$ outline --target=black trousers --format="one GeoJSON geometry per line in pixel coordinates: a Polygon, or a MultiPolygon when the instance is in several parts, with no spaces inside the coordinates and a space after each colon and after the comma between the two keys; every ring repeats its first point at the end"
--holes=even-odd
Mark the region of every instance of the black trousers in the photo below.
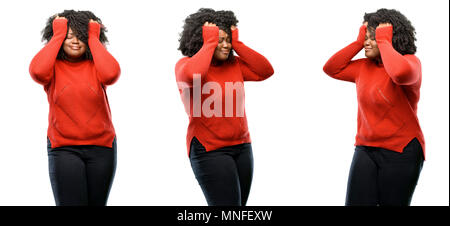
{"type": "Polygon", "coordinates": [[[252,148],[250,143],[246,143],[230,146],[207,152],[203,145],[194,137],[191,142],[190,149],[190,160],[193,171],[198,182],[203,192],[209,206],[245,206],[250,192],[253,173],[253,161],[252,148]]]}
{"type": "Polygon", "coordinates": [[[348,181],[346,203],[347,206],[356,205],[368,205],[373,206],[378,205],[401,206],[409,206],[424,162],[423,150],[418,140],[415,137],[404,149],[402,154],[397,152],[375,147],[361,146],[356,146],[352,162],[348,181]]]}
{"type": "Polygon", "coordinates": [[[69,146],[52,148],[49,139],[47,148],[48,152],[49,172],[52,188],[55,200],[57,206],[105,206],[106,204],[113,181],[116,167],[116,149],[117,151],[116,139],[113,140],[112,148],[91,145],[69,146]]]}

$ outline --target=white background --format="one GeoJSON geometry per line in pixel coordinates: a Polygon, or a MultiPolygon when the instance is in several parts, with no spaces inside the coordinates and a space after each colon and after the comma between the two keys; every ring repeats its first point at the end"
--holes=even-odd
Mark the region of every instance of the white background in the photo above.
{"type": "Polygon", "coordinates": [[[233,10],[239,19],[240,39],[246,44],[266,56],[275,68],[274,76],[264,82],[246,83],[246,109],[254,154],[254,177],[248,205],[344,205],[348,172],[353,154],[357,111],[356,92],[354,84],[332,79],[323,73],[322,67],[331,55],[356,39],[365,12],[373,12],[380,8],[396,8],[411,20],[417,31],[417,56],[421,59],[423,70],[423,83],[418,110],[418,115],[427,143],[427,157],[411,205],[449,205],[449,35],[448,24],[449,20],[448,1],[394,1],[390,0],[364,1],[199,1],[83,1],[2,1],[0,7],[0,63],[0,205],[54,205],[48,171],[46,139],[48,104],[43,87],[33,81],[27,71],[32,58],[43,46],[40,33],[48,17],[65,9],[90,10],[100,17],[109,30],[107,34],[110,41],[108,48],[121,65],[122,73],[118,82],[107,89],[118,140],[118,166],[108,205],[207,205],[192,171],[187,155],[185,138],[188,122],[175,81],[174,66],[182,54],[178,51],[178,40],[185,18],[202,7],[233,10]]]}

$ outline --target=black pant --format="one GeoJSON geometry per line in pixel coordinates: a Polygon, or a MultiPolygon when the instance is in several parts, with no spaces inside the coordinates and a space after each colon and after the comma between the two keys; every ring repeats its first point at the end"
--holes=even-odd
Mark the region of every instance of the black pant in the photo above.
{"type": "Polygon", "coordinates": [[[194,137],[191,142],[190,149],[190,160],[193,171],[198,182],[201,187],[209,206],[245,206],[249,195],[252,180],[253,170],[253,158],[251,144],[247,143],[226,147],[207,152],[202,144],[194,137]]]}
{"type": "Polygon", "coordinates": [[[402,206],[409,206],[423,165],[424,159],[422,148],[418,141],[415,137],[404,149],[402,154],[397,152],[375,147],[361,146],[356,146],[351,166],[348,182],[347,190],[346,205],[379,205],[402,206]]]}
{"type": "Polygon", "coordinates": [[[57,206],[83,206],[87,205],[94,206],[104,206],[106,205],[110,189],[114,178],[116,166],[116,139],[113,140],[112,148],[91,145],[69,146],[51,148],[51,144],[48,139],[48,147],[49,171],[52,188],[55,200],[57,206]]]}

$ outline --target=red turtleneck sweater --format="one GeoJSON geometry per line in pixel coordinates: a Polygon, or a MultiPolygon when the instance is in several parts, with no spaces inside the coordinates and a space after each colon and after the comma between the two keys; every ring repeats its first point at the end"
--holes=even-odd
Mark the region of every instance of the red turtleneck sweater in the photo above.
{"type": "Polygon", "coordinates": [[[39,53],[32,60],[29,69],[31,76],[35,81],[43,85],[48,97],[49,107],[49,123],[47,135],[51,142],[53,148],[72,145],[93,145],[111,147],[115,135],[115,131],[111,119],[110,109],[106,93],[106,86],[112,84],[118,79],[120,72],[119,64],[105,48],[99,40],[100,30],[100,23],[89,23],[88,45],[94,60],[86,60],[74,63],[56,59],[58,53],[66,37],[67,29],[67,19],[55,19],[53,23],[53,37],[39,53]]]}
{"type": "Polygon", "coordinates": [[[417,116],[417,105],[420,97],[421,75],[421,63],[415,55],[402,55],[395,50],[392,45],[392,26],[376,28],[376,40],[381,56],[382,63],[378,64],[367,58],[351,60],[363,47],[366,30],[366,26],[362,25],[357,40],[338,52],[330,58],[323,68],[326,74],[336,79],[352,82],[356,83],[358,106],[356,145],[379,147],[402,153],[404,147],[414,138],[418,139],[422,146],[425,155],[425,142],[417,116]]]}
{"type": "MultiPolygon", "coordinates": [[[[243,117],[238,117],[237,113],[233,113],[232,117],[225,116],[225,105],[226,99],[233,100],[233,108],[236,112],[237,103],[243,105],[244,101],[244,95],[235,95],[225,92],[225,82],[264,81],[274,73],[272,66],[266,58],[243,44],[238,38],[238,29],[232,31],[232,47],[239,56],[235,56],[235,60],[231,62],[227,61],[220,65],[215,65],[211,64],[214,52],[218,44],[219,36],[219,27],[213,27],[203,26],[203,38],[204,42],[202,47],[193,57],[185,57],[179,60],[175,67],[176,79],[178,83],[183,83],[184,87],[179,86],[181,95],[184,88],[191,94],[189,98],[182,98],[186,108],[189,107],[189,123],[186,141],[189,156],[190,142],[194,136],[202,143],[207,151],[211,151],[228,146],[251,142],[245,114],[245,109],[243,117]],[[220,85],[222,92],[222,108],[223,112],[222,117],[206,117],[203,111],[198,118],[193,113],[193,82],[194,74],[199,74],[201,78],[201,86],[208,82],[214,82],[220,85]]],[[[211,94],[201,94],[201,102],[208,98],[211,94]]]]}

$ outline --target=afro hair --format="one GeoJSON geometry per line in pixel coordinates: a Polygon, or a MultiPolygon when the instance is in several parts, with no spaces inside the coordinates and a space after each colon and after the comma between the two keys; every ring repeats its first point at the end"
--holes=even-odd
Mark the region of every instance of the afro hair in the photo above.
{"type": "MultiPolygon", "coordinates": [[[[232,11],[216,11],[212,9],[206,8],[200,8],[197,12],[190,15],[185,19],[185,22],[183,28],[183,32],[179,35],[181,36],[179,40],[180,44],[178,50],[180,50],[184,56],[192,57],[194,55],[200,50],[203,44],[202,27],[205,22],[210,22],[216,24],[220,29],[224,31],[231,37],[231,25],[237,26],[238,21],[237,19],[232,11]]],[[[232,60],[234,56],[233,52],[231,50],[228,60],[232,60]]]]}
{"type": "MultiPolygon", "coordinates": [[[[99,39],[102,44],[107,44],[108,40],[105,33],[108,32],[102,23],[100,18],[96,17],[92,12],[88,11],[63,10],[63,12],[52,16],[48,19],[45,27],[42,31],[42,41],[49,42],[53,36],[53,28],[52,24],[54,19],[58,16],[61,17],[65,17],[68,21],[68,27],[70,27],[74,33],[76,37],[87,45],[87,48],[84,57],[84,59],[92,60],[92,55],[90,49],[88,45],[88,27],[90,19],[98,22],[101,26],[99,39]]],[[[63,49],[62,45],[58,53],[57,58],[63,60],[67,58],[63,49]]]]}
{"type": "Polygon", "coordinates": [[[403,55],[408,54],[413,54],[416,52],[416,48],[415,41],[416,41],[415,34],[415,29],[412,25],[410,21],[402,14],[398,11],[393,9],[386,9],[382,8],[372,13],[365,13],[364,17],[364,21],[369,23],[368,24],[369,33],[374,34],[376,27],[380,24],[385,23],[389,23],[393,25],[393,30],[392,45],[396,51],[403,55]]]}

